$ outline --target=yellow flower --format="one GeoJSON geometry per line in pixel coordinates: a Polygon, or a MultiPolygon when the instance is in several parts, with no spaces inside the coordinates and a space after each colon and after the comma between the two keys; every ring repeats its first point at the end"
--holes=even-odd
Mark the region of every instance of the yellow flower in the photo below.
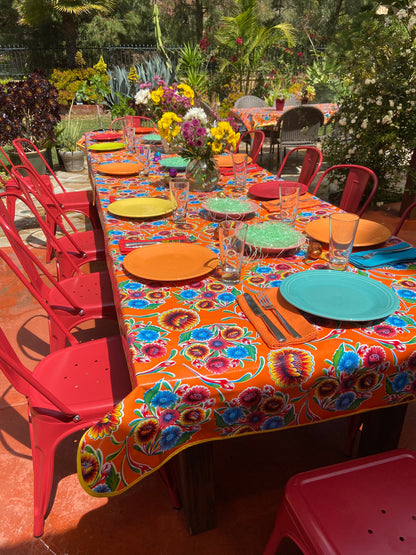
{"type": "Polygon", "coordinates": [[[222,144],[220,141],[216,140],[211,144],[212,152],[215,154],[219,154],[222,150],[223,145],[222,144]]]}
{"type": "Polygon", "coordinates": [[[131,82],[138,82],[139,79],[138,76],[137,72],[134,66],[133,65],[130,69],[129,75],[128,76],[128,80],[131,82]]]}
{"type": "Polygon", "coordinates": [[[93,67],[99,74],[103,74],[106,73],[107,67],[106,63],[104,61],[102,56],[100,56],[99,61],[93,67]]]}
{"type": "Polygon", "coordinates": [[[164,92],[162,86],[159,86],[158,89],[155,90],[151,92],[151,100],[152,100],[154,104],[159,104],[164,94],[164,92]]]}
{"type": "Polygon", "coordinates": [[[184,96],[190,99],[191,101],[191,105],[195,104],[194,103],[194,98],[195,94],[192,88],[185,84],[181,84],[177,86],[178,90],[182,90],[184,96]]]}

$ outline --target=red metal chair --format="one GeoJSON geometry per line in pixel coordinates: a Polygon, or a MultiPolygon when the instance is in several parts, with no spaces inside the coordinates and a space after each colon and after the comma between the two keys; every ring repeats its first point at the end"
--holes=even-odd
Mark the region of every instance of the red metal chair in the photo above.
{"type": "Polygon", "coordinates": [[[403,214],[394,231],[393,230],[393,235],[397,236],[401,229],[405,221],[409,216],[414,209],[416,209],[416,201],[415,201],[406,208],[403,214]]]}
{"type": "Polygon", "coordinates": [[[282,539],[287,536],[298,546],[305,555],[354,555],[358,554],[391,555],[416,553],[416,519],[415,508],[416,486],[416,452],[397,448],[391,451],[295,475],[287,483],[284,498],[278,512],[274,528],[263,555],[275,554],[282,539]]]}
{"type": "Polygon", "coordinates": [[[365,212],[376,192],[378,185],[378,178],[372,170],[363,166],[350,164],[342,164],[332,166],[323,172],[319,178],[314,190],[312,194],[316,195],[324,179],[330,174],[338,174],[347,172],[346,179],[339,207],[347,212],[356,213],[360,216],[365,212]],[[364,203],[360,206],[363,197],[366,191],[370,178],[372,179],[372,188],[364,203]]]}
{"type": "MultiPolygon", "coordinates": [[[[46,215],[45,223],[32,202],[32,210],[46,237],[47,251],[54,251],[56,255],[57,275],[59,280],[68,278],[81,273],[79,269],[87,263],[101,260],[105,260],[104,236],[101,230],[78,231],[66,214],[60,208],[59,204],[44,186],[38,175],[27,166],[15,166],[11,172],[19,183],[19,187],[29,201],[32,195],[43,208],[46,215]],[[51,227],[59,229],[64,236],[58,238],[51,232],[51,227]],[[24,179],[22,172],[26,172],[31,177],[28,181],[24,179]],[[50,210],[53,204],[54,211],[50,210]],[[49,198],[49,202],[44,201],[49,198]]],[[[47,252],[46,261],[50,259],[47,252]]]]}
{"type": "MultiPolygon", "coordinates": [[[[55,318],[49,321],[51,351],[65,347],[67,338],[62,332],[62,325],[68,332],[82,322],[98,319],[106,319],[117,320],[110,278],[108,272],[96,272],[89,274],[84,274],[58,282],[48,270],[22,241],[16,228],[11,220],[7,209],[3,201],[11,193],[0,193],[0,227],[17,257],[31,285],[39,295],[58,316],[61,323],[60,327],[55,327],[55,318]]],[[[18,199],[25,204],[29,210],[33,210],[31,204],[22,197],[18,199]]],[[[14,272],[15,267],[11,267],[14,272]]]]}
{"type": "Polygon", "coordinates": [[[302,193],[306,192],[309,188],[321,167],[323,160],[322,152],[318,148],[311,146],[302,146],[291,149],[285,156],[277,173],[277,177],[281,177],[281,175],[284,171],[287,164],[295,158],[300,153],[304,152],[304,156],[300,173],[297,181],[303,184],[301,192],[302,193]]]}
{"type": "MultiPolygon", "coordinates": [[[[132,386],[120,337],[101,338],[87,343],[77,344],[74,337],[68,334],[71,345],[49,355],[39,362],[34,370],[30,371],[22,364],[2,330],[0,328],[0,365],[1,369],[14,388],[27,398],[34,478],[34,536],[38,537],[43,534],[44,522],[50,499],[54,468],[54,457],[57,446],[66,437],[77,431],[94,425],[119,402],[130,393],[132,386]]],[[[52,310],[38,298],[50,318],[59,326],[60,322],[52,310]]]]}
{"type": "Polygon", "coordinates": [[[239,148],[242,143],[250,144],[250,148],[248,153],[252,161],[252,163],[256,163],[259,154],[262,148],[265,139],[265,135],[263,131],[259,130],[253,131],[247,131],[242,134],[237,145],[235,152],[239,152],[239,148]]]}
{"type": "MultiPolygon", "coordinates": [[[[154,123],[150,118],[142,116],[133,116],[133,126],[136,128],[145,127],[154,128],[154,123]]],[[[115,131],[119,130],[123,125],[126,117],[121,117],[113,120],[110,125],[110,130],[115,131]]]]}
{"type": "MultiPolygon", "coordinates": [[[[71,191],[67,192],[39,150],[32,142],[27,139],[20,138],[13,141],[13,145],[17,152],[24,166],[29,167],[38,179],[42,180],[27,155],[27,151],[35,152],[45,165],[49,174],[62,192],[54,193],[53,189],[54,183],[49,179],[49,195],[47,201],[51,208],[52,212],[56,211],[55,203],[50,204],[50,196],[53,195],[63,213],[74,212],[78,212],[84,214],[89,220],[94,229],[100,229],[101,225],[91,190],[71,191]]],[[[52,253],[48,251],[48,262],[52,253]]],[[[55,234],[55,229],[52,225],[51,230],[55,234]]]]}

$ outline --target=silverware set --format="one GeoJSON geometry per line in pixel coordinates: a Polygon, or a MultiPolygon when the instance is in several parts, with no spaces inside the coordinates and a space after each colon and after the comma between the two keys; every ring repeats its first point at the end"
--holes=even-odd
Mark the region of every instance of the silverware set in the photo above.
{"type": "Polygon", "coordinates": [[[261,318],[269,330],[279,342],[284,343],[287,339],[287,338],[268,317],[261,308],[272,311],[288,332],[295,338],[301,338],[301,336],[286,320],[279,312],[264,292],[257,292],[256,296],[259,302],[260,307],[249,293],[244,293],[244,297],[249,307],[253,313],[261,318]]]}
{"type": "Polygon", "coordinates": [[[373,252],[365,254],[366,255],[354,254],[355,258],[359,258],[365,260],[372,259],[375,255],[380,254],[382,255],[387,254],[393,254],[404,251],[414,248],[413,246],[409,245],[399,248],[390,248],[388,247],[380,249],[374,250],[373,252]]]}

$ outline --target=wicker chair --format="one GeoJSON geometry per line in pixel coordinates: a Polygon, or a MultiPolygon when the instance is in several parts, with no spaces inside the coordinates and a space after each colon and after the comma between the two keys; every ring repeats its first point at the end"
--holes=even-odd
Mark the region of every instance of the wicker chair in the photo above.
{"type": "Polygon", "coordinates": [[[278,148],[279,166],[281,165],[283,157],[286,153],[286,149],[304,145],[315,146],[317,142],[320,128],[324,123],[324,115],[321,110],[313,106],[303,106],[293,107],[282,114],[278,121],[271,138],[271,153],[273,153],[273,148],[276,143],[278,148]]]}
{"type": "Polygon", "coordinates": [[[241,108],[262,107],[267,107],[267,104],[264,100],[259,97],[252,95],[246,95],[237,99],[237,100],[234,105],[234,108],[241,108]]]}

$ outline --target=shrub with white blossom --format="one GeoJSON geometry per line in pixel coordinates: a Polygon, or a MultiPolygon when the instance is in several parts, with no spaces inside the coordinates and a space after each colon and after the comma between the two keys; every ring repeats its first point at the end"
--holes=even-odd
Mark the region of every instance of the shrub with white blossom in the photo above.
{"type": "Polygon", "coordinates": [[[334,120],[334,132],[324,141],[323,148],[324,157],[330,164],[351,163],[367,166],[375,172],[379,180],[379,187],[376,199],[385,201],[392,199],[398,183],[407,177],[407,186],[413,182],[416,190],[416,5],[416,1],[406,3],[397,1],[390,4],[390,13],[386,15],[373,15],[363,25],[359,36],[353,40],[355,63],[350,63],[349,76],[351,83],[349,90],[340,101],[340,108],[334,120]]]}

